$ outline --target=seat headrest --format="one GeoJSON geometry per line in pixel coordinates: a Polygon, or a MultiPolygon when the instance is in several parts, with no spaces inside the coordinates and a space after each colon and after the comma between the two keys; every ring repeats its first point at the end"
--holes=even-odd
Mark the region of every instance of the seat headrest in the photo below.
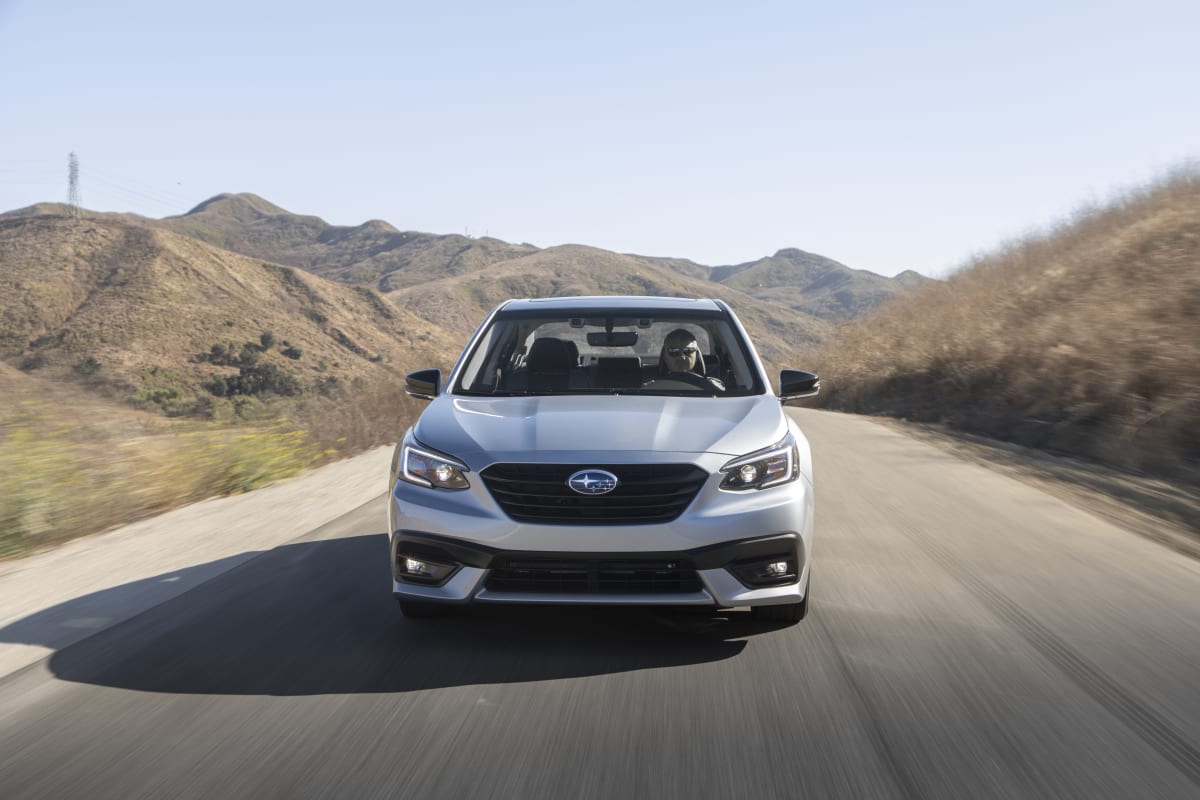
{"type": "Polygon", "coordinates": [[[534,341],[530,348],[526,362],[530,372],[561,372],[569,370],[574,364],[567,342],[556,338],[544,337],[534,341]]]}

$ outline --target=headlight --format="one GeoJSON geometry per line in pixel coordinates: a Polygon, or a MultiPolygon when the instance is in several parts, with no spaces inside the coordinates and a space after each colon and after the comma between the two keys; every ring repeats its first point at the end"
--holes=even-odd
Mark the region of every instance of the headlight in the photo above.
{"type": "Polygon", "coordinates": [[[799,476],[799,466],[797,444],[790,432],[781,442],[773,446],[733,460],[724,465],[720,471],[727,474],[720,485],[721,489],[736,491],[741,491],[762,489],[793,481],[799,476]]]}
{"type": "Polygon", "coordinates": [[[464,474],[470,470],[466,465],[448,456],[433,451],[419,444],[410,430],[406,435],[401,448],[400,462],[397,477],[401,480],[421,486],[453,490],[467,489],[470,485],[464,474]]]}

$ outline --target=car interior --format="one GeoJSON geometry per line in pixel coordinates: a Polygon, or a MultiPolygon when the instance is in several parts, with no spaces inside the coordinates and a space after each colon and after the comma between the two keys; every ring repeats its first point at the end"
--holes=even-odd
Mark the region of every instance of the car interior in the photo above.
{"type": "Polygon", "coordinates": [[[653,391],[707,392],[720,394],[748,389],[748,382],[738,374],[747,372],[744,357],[740,353],[742,367],[738,369],[727,345],[728,331],[705,320],[625,320],[612,319],[520,320],[498,325],[494,337],[479,348],[481,363],[469,386],[471,393],[550,393],[647,389],[653,391]],[[678,328],[686,329],[694,338],[701,351],[689,374],[669,373],[662,355],[665,337],[678,328]]]}

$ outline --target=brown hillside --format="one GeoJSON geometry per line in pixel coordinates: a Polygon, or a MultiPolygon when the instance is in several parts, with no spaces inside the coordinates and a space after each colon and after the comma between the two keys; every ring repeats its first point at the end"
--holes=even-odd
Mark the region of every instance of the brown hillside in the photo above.
{"type": "Polygon", "coordinates": [[[443,236],[413,232],[402,232],[385,222],[376,219],[354,227],[333,226],[314,216],[292,214],[253,194],[219,194],[181,216],[162,219],[153,224],[235,252],[281,264],[300,267],[321,276],[346,283],[368,285],[388,291],[443,276],[479,270],[495,262],[517,257],[536,250],[532,245],[512,245],[496,239],[473,239],[463,236],[443,236]]]}
{"type": "Polygon", "coordinates": [[[67,379],[107,390],[174,413],[188,413],[187,403],[210,394],[200,387],[215,377],[238,374],[235,364],[196,358],[218,345],[234,352],[259,342],[257,360],[294,377],[302,389],[402,371],[410,361],[441,363],[460,343],[397,307],[370,289],[330,283],[301,270],[265,263],[211,247],[195,239],[138,224],[104,218],[74,221],[54,216],[0,216],[0,358],[44,378],[67,379]],[[275,342],[261,347],[262,334],[270,332],[275,342]],[[288,344],[295,348],[290,358],[283,353],[288,344]]]}
{"type": "Polygon", "coordinates": [[[822,401],[832,408],[943,421],[961,428],[1030,445],[1081,454],[1119,466],[1172,474],[1195,470],[1200,459],[1200,175],[1190,172],[1082,216],[1053,232],[1014,245],[981,259],[945,283],[930,283],[843,329],[820,354],[818,362],[826,389],[822,401]]]}
{"type": "Polygon", "coordinates": [[[832,321],[843,321],[863,315],[887,300],[904,293],[918,285],[929,280],[910,270],[895,278],[888,278],[863,270],[852,269],[831,259],[789,247],[770,257],[739,265],[713,268],[712,279],[756,297],[789,307],[794,310],[832,321]]]}
{"type": "MultiPolygon", "coordinates": [[[[355,227],[332,227],[317,217],[292,214],[252,194],[225,194],[209,199],[186,214],[151,223],[251,257],[299,267],[342,283],[373,286],[386,294],[450,276],[485,273],[494,265],[534,254],[540,249],[528,244],[516,245],[495,239],[401,231],[377,219],[355,227]]],[[[792,248],[783,250],[770,257],[731,266],[709,267],[689,260],[609,253],[614,264],[629,264],[628,260],[660,270],[666,269],[709,285],[698,296],[717,294],[712,284],[725,284],[765,302],[838,323],[873,309],[884,300],[905,292],[927,279],[909,271],[894,279],[850,268],[831,259],[792,248]]]]}

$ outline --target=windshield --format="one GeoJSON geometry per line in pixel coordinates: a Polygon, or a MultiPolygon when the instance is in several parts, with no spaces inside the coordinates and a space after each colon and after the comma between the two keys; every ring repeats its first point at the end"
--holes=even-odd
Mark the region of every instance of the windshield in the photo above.
{"type": "Polygon", "coordinates": [[[452,390],[457,394],[495,396],[605,393],[695,396],[742,396],[763,393],[765,389],[748,346],[723,312],[606,312],[590,309],[585,312],[549,314],[524,311],[497,314],[479,338],[452,390]]]}

